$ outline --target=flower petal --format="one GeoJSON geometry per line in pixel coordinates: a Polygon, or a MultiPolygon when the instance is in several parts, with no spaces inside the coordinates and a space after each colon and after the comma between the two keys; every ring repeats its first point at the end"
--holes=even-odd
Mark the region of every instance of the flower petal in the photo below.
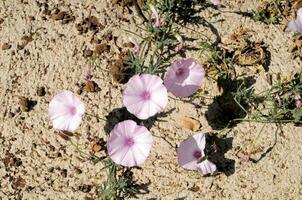
{"type": "Polygon", "coordinates": [[[207,160],[205,160],[202,162],[198,164],[197,169],[202,175],[213,174],[217,169],[216,165],[210,161],[206,159],[207,160]]]}

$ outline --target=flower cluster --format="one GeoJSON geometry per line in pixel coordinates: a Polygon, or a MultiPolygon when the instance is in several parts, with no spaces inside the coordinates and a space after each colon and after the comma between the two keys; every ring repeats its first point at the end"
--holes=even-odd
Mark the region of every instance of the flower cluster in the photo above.
{"type": "MultiPolygon", "coordinates": [[[[168,103],[168,91],[174,95],[180,97],[188,97],[195,93],[200,87],[205,76],[205,72],[202,66],[196,62],[192,57],[174,62],[168,70],[163,80],[158,76],[150,74],[145,74],[135,75],[127,82],[126,87],[123,93],[123,103],[129,112],[141,120],[145,120],[163,111],[168,103]]],[[[142,164],[147,158],[151,149],[153,141],[152,134],[143,126],[137,125],[137,123],[131,120],[125,120],[115,125],[110,134],[107,144],[108,153],[111,159],[116,163],[124,166],[131,167],[142,164]]],[[[54,96],[49,105],[49,116],[53,123],[53,127],[59,130],[72,132],[76,130],[81,122],[82,116],[85,112],[84,105],[79,98],[69,91],[64,91],[54,96]]],[[[216,170],[216,166],[206,159],[201,162],[200,160],[204,158],[205,138],[203,134],[198,134],[189,138],[181,143],[178,150],[179,164],[186,169],[197,170],[204,174],[212,173],[216,170]]]]}

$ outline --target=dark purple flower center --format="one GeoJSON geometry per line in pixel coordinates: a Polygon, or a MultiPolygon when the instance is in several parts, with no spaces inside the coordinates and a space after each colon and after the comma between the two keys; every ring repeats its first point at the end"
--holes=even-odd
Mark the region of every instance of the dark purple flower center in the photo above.
{"type": "Polygon", "coordinates": [[[146,91],[144,91],[141,95],[141,96],[143,99],[144,100],[150,100],[151,96],[150,92],[146,91]]]}
{"type": "Polygon", "coordinates": [[[75,106],[70,106],[69,108],[69,112],[71,115],[75,115],[77,110],[75,106]]]}
{"type": "Polygon", "coordinates": [[[193,156],[197,159],[199,159],[202,155],[200,150],[196,150],[193,154],[193,156]]]}
{"type": "Polygon", "coordinates": [[[178,68],[176,71],[176,76],[183,76],[185,72],[183,68],[178,68]]]}
{"type": "Polygon", "coordinates": [[[132,147],[134,145],[134,141],[133,138],[126,138],[125,141],[125,145],[128,147],[132,147]]]}

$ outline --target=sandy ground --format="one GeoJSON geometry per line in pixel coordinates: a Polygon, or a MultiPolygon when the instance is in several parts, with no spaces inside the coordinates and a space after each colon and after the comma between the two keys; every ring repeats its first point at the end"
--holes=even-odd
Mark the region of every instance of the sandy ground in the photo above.
{"type": "MultiPolygon", "coordinates": [[[[0,25],[0,44],[7,43],[12,46],[5,50],[0,50],[0,105],[0,199],[97,199],[97,190],[106,178],[106,171],[102,170],[103,164],[79,158],[79,152],[68,142],[59,137],[53,129],[47,114],[48,104],[54,94],[61,90],[68,89],[76,93],[83,78],[83,74],[88,67],[93,68],[93,79],[102,90],[96,93],[83,92],[80,96],[85,104],[87,113],[104,118],[114,109],[122,107],[121,94],[124,86],[113,82],[107,71],[110,63],[116,58],[122,43],[127,42],[127,35],[122,29],[136,31],[135,24],[141,24],[140,18],[134,17],[129,10],[111,5],[109,0],[66,1],[54,0],[48,2],[49,10],[59,9],[67,12],[72,19],[63,24],[61,20],[53,20],[43,12],[43,5],[33,0],[1,0],[0,5],[0,18],[3,19],[0,25]],[[116,41],[110,39],[111,51],[97,56],[97,66],[89,64],[91,59],[83,57],[83,52],[88,49],[94,50],[94,45],[90,42],[94,31],[80,34],[75,25],[90,16],[96,16],[104,27],[97,32],[97,37],[102,41],[107,33],[111,32],[116,41]],[[18,96],[24,96],[37,103],[29,112],[20,112],[18,96]],[[46,92],[45,96],[37,96],[38,87],[45,87],[46,92]],[[31,36],[31,40],[24,46],[24,36],[31,36]]],[[[282,127],[282,131],[276,132],[277,126],[272,124],[240,123],[227,135],[233,146],[224,156],[231,160],[228,173],[223,173],[210,177],[203,177],[193,172],[183,170],[178,166],[175,148],[181,141],[193,133],[178,127],[177,116],[187,116],[199,120],[203,132],[212,131],[205,117],[206,109],[197,108],[192,104],[170,98],[167,110],[177,108],[171,114],[154,124],[151,129],[155,141],[150,155],[141,168],[132,170],[139,184],[146,184],[147,193],[138,197],[138,199],[284,199],[299,200],[302,195],[302,134],[302,129],[289,124],[282,127]],[[239,149],[245,149],[263,127],[263,131],[256,145],[257,152],[252,156],[256,161],[263,153],[268,152],[259,162],[241,162],[238,153],[239,149]]],[[[252,0],[241,2],[226,1],[226,7],[219,16],[209,17],[218,12],[210,8],[203,13],[219,32],[222,38],[237,30],[241,26],[252,29],[255,40],[265,41],[271,53],[271,62],[268,72],[262,72],[256,76],[256,89],[260,91],[270,87],[265,78],[267,73],[274,74],[281,72],[282,76],[288,76],[301,69],[298,61],[292,60],[288,48],[292,43],[292,34],[283,31],[281,26],[265,25],[226,11],[246,11],[256,7],[252,0]],[[214,22],[223,18],[224,22],[214,22]]],[[[86,115],[78,131],[81,135],[79,140],[80,148],[87,152],[91,150],[91,145],[101,138],[107,138],[104,128],[106,121],[86,115]]],[[[187,25],[191,30],[184,28],[183,32],[196,39],[192,44],[197,45],[201,37],[198,32],[210,34],[209,30],[202,26],[187,25]]],[[[199,52],[189,51],[186,55],[199,59],[199,52]]],[[[208,79],[204,87],[210,87],[211,83],[208,79]]],[[[200,104],[201,100],[196,99],[193,103],[200,104]]]]}

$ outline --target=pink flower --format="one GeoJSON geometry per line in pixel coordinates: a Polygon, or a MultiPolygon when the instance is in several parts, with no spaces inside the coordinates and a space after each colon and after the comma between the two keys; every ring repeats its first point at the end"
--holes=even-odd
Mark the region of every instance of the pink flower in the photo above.
{"type": "Polygon", "coordinates": [[[108,153],[111,159],[116,163],[125,166],[130,167],[142,164],[146,160],[148,156],[152,146],[153,140],[151,133],[143,126],[137,125],[134,121],[130,120],[126,120],[117,124],[113,129],[110,134],[110,136],[107,145],[108,153]]]}
{"type": "Polygon", "coordinates": [[[54,96],[49,105],[49,109],[48,110],[49,116],[52,121],[53,125],[54,128],[60,130],[72,132],[76,130],[80,124],[83,115],[85,111],[84,105],[79,98],[74,95],[71,91],[66,90],[54,96]]]}
{"type": "Polygon", "coordinates": [[[147,74],[141,75],[135,75],[130,79],[126,85],[126,88],[123,94],[123,102],[128,111],[133,114],[140,119],[146,119],[162,111],[168,103],[168,99],[167,90],[163,84],[163,82],[159,76],[147,74]]]}
{"type": "Polygon", "coordinates": [[[205,76],[205,72],[202,66],[196,63],[194,59],[192,58],[187,58],[189,59],[185,59],[174,62],[167,72],[164,79],[164,84],[167,88],[167,90],[176,96],[182,97],[186,97],[191,95],[197,91],[200,87],[203,80],[205,76]]]}
{"type": "Polygon", "coordinates": [[[291,31],[302,33],[302,8],[300,8],[297,12],[297,19],[289,22],[288,25],[288,29],[291,31]]]}
{"type": "Polygon", "coordinates": [[[302,102],[301,99],[297,99],[296,98],[295,103],[296,108],[300,108],[302,106],[302,102]]]}
{"type": "Polygon", "coordinates": [[[181,167],[185,169],[194,170],[198,170],[200,173],[204,175],[209,174],[213,174],[216,170],[216,165],[206,159],[204,159],[205,156],[204,151],[206,142],[205,138],[205,134],[201,133],[200,133],[189,137],[189,138],[183,141],[180,145],[178,149],[178,162],[181,167]]]}
{"type": "Polygon", "coordinates": [[[216,6],[220,6],[221,5],[221,1],[219,0],[211,0],[211,3],[216,6]]]}
{"type": "Polygon", "coordinates": [[[134,45],[133,49],[132,49],[134,54],[138,54],[140,52],[140,48],[138,43],[136,39],[132,37],[129,37],[130,42],[134,45]]]}
{"type": "Polygon", "coordinates": [[[155,21],[153,25],[154,28],[158,28],[159,27],[161,22],[160,23],[160,18],[156,9],[153,5],[150,5],[150,9],[155,18],[155,21]]]}
{"type": "Polygon", "coordinates": [[[248,162],[250,159],[248,155],[242,155],[244,156],[240,157],[240,161],[243,162],[248,162]]]}

